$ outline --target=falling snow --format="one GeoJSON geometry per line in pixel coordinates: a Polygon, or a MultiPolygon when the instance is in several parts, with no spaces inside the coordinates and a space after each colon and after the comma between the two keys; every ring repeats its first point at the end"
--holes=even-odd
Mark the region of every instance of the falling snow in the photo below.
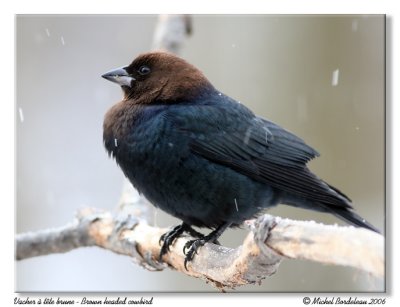
{"type": "Polygon", "coordinates": [[[158,210],[155,208],[153,214],[153,224],[156,228],[158,224],[157,223],[158,210]]]}
{"type": "Polygon", "coordinates": [[[24,122],[24,117],[22,108],[19,108],[19,115],[21,123],[24,122]]]}
{"type": "Polygon", "coordinates": [[[65,41],[63,36],[61,36],[61,41],[62,45],[65,45],[65,41]]]}
{"type": "Polygon", "coordinates": [[[353,32],[357,32],[358,28],[358,21],[357,20],[353,20],[352,23],[352,30],[353,32]]]}
{"type": "Polygon", "coordinates": [[[265,140],[267,144],[270,142],[270,138],[271,140],[273,139],[273,135],[270,130],[266,127],[264,126],[263,128],[265,132],[265,140]]]}
{"type": "Polygon", "coordinates": [[[243,140],[243,141],[247,146],[250,138],[252,127],[248,127],[250,128],[247,128],[244,139],[243,140]]]}
{"type": "Polygon", "coordinates": [[[46,28],[45,31],[47,36],[50,37],[50,32],[48,28],[46,28]]]}
{"type": "Polygon", "coordinates": [[[116,137],[114,140],[115,147],[118,147],[118,141],[116,137]]]}
{"type": "Polygon", "coordinates": [[[236,208],[237,213],[239,211],[237,202],[236,197],[234,200],[236,208]]]}
{"type": "Polygon", "coordinates": [[[339,77],[339,69],[337,69],[333,71],[332,76],[332,86],[336,86],[338,85],[339,77]]]}

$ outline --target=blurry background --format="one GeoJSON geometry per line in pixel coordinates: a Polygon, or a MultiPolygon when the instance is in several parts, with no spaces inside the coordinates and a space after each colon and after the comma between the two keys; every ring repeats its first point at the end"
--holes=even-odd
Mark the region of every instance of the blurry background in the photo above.
{"type": "MultiPolygon", "coordinates": [[[[350,196],[358,213],[384,231],[385,200],[384,169],[384,110],[384,55],[384,15],[366,16],[319,16],[205,15],[193,17],[193,34],[183,48],[182,57],[200,68],[218,89],[248,106],[256,113],[275,122],[298,135],[321,153],[321,157],[310,163],[309,167],[322,178],[350,196]]],[[[17,163],[17,190],[16,217],[17,233],[64,225],[73,219],[74,212],[87,205],[114,211],[122,189],[123,174],[102,148],[102,123],[105,112],[122,97],[121,89],[99,76],[110,69],[127,64],[138,54],[150,50],[157,16],[139,15],[75,15],[20,15],[16,17],[17,83],[16,93],[17,163]]],[[[130,259],[98,248],[83,248],[65,254],[45,256],[16,262],[16,291],[216,291],[203,281],[169,270],[161,272],[149,272],[131,263],[130,259]]],[[[345,267],[327,266],[309,262],[287,260],[282,263],[276,275],[265,280],[263,284],[241,287],[237,291],[338,291],[383,291],[384,283],[365,273],[345,267]]],[[[334,217],[280,205],[268,213],[291,218],[343,224],[334,217]]],[[[222,244],[233,247],[239,246],[247,231],[228,230],[222,238],[222,244]]],[[[178,221],[158,211],[155,224],[164,227],[175,225],[178,221]]]]}

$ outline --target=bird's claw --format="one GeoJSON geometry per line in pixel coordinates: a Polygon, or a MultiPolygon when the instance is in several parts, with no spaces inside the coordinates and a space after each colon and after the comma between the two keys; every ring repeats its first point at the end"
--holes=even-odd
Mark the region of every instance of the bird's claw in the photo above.
{"type": "Polygon", "coordinates": [[[198,249],[206,243],[207,241],[203,239],[197,239],[193,240],[187,241],[183,249],[183,253],[185,254],[184,267],[188,272],[187,263],[193,260],[195,253],[197,256],[198,252],[198,249]],[[189,250],[186,252],[187,248],[189,250]]]}
{"type": "Polygon", "coordinates": [[[162,244],[162,242],[164,242],[167,236],[167,234],[170,232],[168,232],[164,233],[164,234],[160,236],[159,243],[160,247],[162,244]]]}
{"type": "MultiPolygon", "coordinates": [[[[175,240],[175,236],[174,238],[171,234],[171,236],[165,236],[162,238],[160,238],[160,246],[162,241],[163,242],[161,248],[159,258],[160,262],[161,260],[163,255],[168,253],[170,250],[170,245],[172,245],[174,240],[175,240]]],[[[166,234],[168,234],[167,232],[166,234]]]]}
{"type": "MultiPolygon", "coordinates": [[[[182,224],[177,226],[168,232],[164,233],[159,239],[159,243],[161,246],[159,257],[159,261],[162,262],[162,257],[170,251],[170,246],[173,245],[175,240],[184,232],[186,232],[193,236],[197,237],[197,239],[194,239],[187,242],[186,243],[183,248],[183,252],[185,256],[185,260],[184,265],[187,271],[187,263],[193,260],[194,257],[197,253],[199,247],[204,246],[206,242],[210,242],[221,245],[217,240],[220,235],[220,230],[218,229],[206,236],[198,232],[185,223],[182,224]]],[[[227,227],[225,225],[224,229],[227,227]]]]}
{"type": "Polygon", "coordinates": [[[186,242],[183,248],[183,254],[186,255],[186,249],[189,249],[195,240],[190,240],[186,242]]]}
{"type": "Polygon", "coordinates": [[[179,236],[183,233],[183,229],[182,225],[179,225],[175,227],[170,231],[165,233],[160,237],[159,242],[160,246],[162,242],[162,244],[159,256],[159,261],[162,261],[162,257],[170,251],[170,247],[179,236]]]}
{"type": "Polygon", "coordinates": [[[164,242],[161,248],[159,256],[159,260],[161,263],[163,255],[167,254],[170,249],[169,250],[169,245],[165,242],[164,242]]]}
{"type": "Polygon", "coordinates": [[[221,245],[221,244],[217,239],[212,242],[217,245],[221,245]]]}

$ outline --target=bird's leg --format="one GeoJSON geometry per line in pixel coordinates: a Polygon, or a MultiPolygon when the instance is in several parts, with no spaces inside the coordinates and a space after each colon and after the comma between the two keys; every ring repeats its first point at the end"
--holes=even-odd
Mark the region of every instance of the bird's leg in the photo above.
{"type": "Polygon", "coordinates": [[[197,238],[204,238],[205,236],[201,233],[192,228],[190,225],[184,223],[183,228],[184,226],[184,231],[190,235],[191,236],[197,238]]]}
{"type": "Polygon", "coordinates": [[[190,235],[197,238],[204,238],[204,235],[199,232],[195,230],[189,225],[185,223],[183,223],[173,228],[171,231],[167,232],[160,237],[159,243],[161,246],[161,242],[163,242],[160,253],[159,258],[160,262],[161,260],[163,255],[170,251],[170,247],[173,243],[183,232],[187,232],[190,235]]]}
{"type": "Polygon", "coordinates": [[[193,260],[194,256],[197,252],[198,248],[204,245],[208,242],[211,242],[219,244],[218,239],[222,234],[231,224],[232,223],[225,223],[216,228],[216,229],[206,236],[193,240],[188,241],[185,245],[183,249],[183,253],[185,254],[185,259],[184,264],[186,271],[187,269],[187,264],[188,262],[193,260]],[[186,252],[187,248],[189,250],[186,252]]]}
{"type": "MultiPolygon", "coordinates": [[[[197,231],[187,224],[185,224],[184,227],[186,228],[183,230],[191,236],[197,238],[202,239],[206,236],[205,235],[197,231]]],[[[216,239],[211,242],[218,245],[221,245],[219,241],[216,239]]]]}

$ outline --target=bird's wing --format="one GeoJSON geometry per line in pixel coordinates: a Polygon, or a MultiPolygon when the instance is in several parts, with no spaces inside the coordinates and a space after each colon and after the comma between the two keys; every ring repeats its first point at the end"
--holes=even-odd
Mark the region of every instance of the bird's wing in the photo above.
{"type": "Polygon", "coordinates": [[[211,161],[231,168],[249,177],[272,186],[278,189],[312,200],[322,202],[326,204],[351,207],[341,200],[331,188],[320,179],[311,173],[306,166],[307,162],[320,154],[298,137],[271,122],[256,116],[245,107],[237,103],[231,103],[227,106],[223,107],[219,105],[195,105],[175,110],[168,115],[179,132],[190,139],[189,144],[191,152],[211,161]]]}

